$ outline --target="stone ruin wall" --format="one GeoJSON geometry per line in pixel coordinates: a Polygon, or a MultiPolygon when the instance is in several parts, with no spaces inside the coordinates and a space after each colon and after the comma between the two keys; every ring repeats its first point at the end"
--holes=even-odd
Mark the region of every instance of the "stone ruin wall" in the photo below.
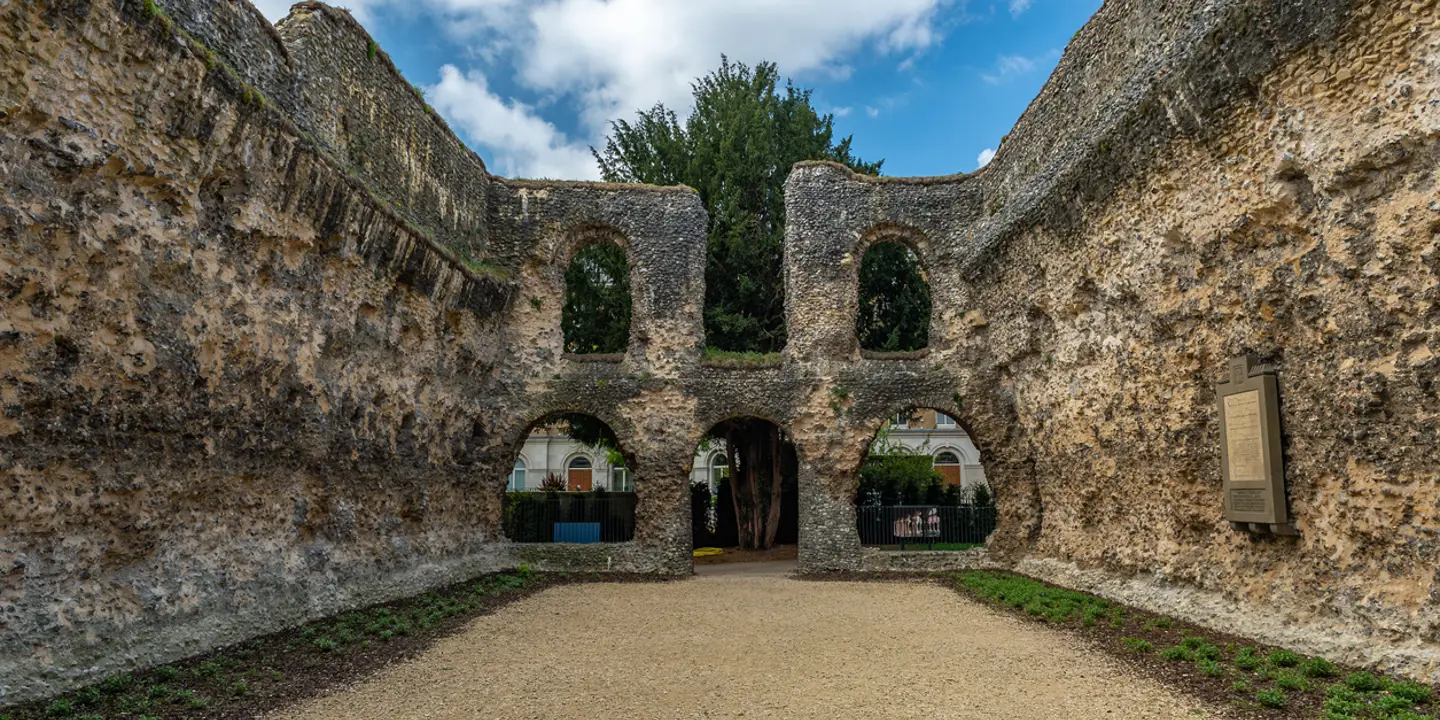
{"type": "Polygon", "coordinates": [[[749,413],[789,429],[799,451],[803,569],[895,568],[913,560],[860,549],[850,500],[866,444],[889,415],[918,404],[956,415],[980,445],[1004,518],[988,554],[958,562],[1002,565],[1298,648],[1433,677],[1436,502],[1434,335],[1440,205],[1434,205],[1439,61],[1434,1],[1193,2],[1158,13],[1150,2],[1111,0],[1072,43],[1055,74],[985,172],[951,178],[873,181],[821,163],[792,174],[786,268],[790,346],[772,367],[742,368],[700,362],[705,214],[688,189],[506,181],[488,175],[344,12],[304,3],[275,29],[240,0],[161,2],[173,24],[145,16],[140,2],[0,4],[7,50],[0,54],[0,406],[0,529],[0,703],[51,693],[125,668],[164,662],[326,614],[512,566],[688,572],[687,468],[699,437],[718,420],[749,413]],[[556,410],[588,411],[612,425],[635,471],[640,501],[635,542],[608,546],[515,546],[499,536],[504,477],[531,423],[556,410]],[[1291,500],[1302,537],[1253,541],[1222,523],[1213,383],[1240,351],[1254,351],[1280,368],[1291,500]],[[884,238],[905,241],[922,254],[936,299],[931,348],[902,357],[859,353],[854,338],[855,275],[864,245],[884,238]],[[558,324],[565,263],[586,243],[601,239],[628,248],[636,306],[629,350],[621,357],[565,356],[558,324]]]}
{"type": "MultiPolygon", "coordinates": [[[[980,446],[1003,513],[987,558],[1036,576],[1306,651],[1434,679],[1440,676],[1440,492],[1436,430],[1440,417],[1440,187],[1440,15],[1433,2],[1327,3],[1209,4],[1214,24],[1193,23],[1177,12],[1166,27],[1126,13],[1142,7],[1111,2],[1091,25],[1138,28],[1171,51],[1147,56],[1149,84],[1089,84],[1114,72],[1110,56],[1082,51],[1096,37],[1084,32],[988,169],[971,177],[873,180],[824,163],[797,169],[789,190],[789,252],[812,255],[790,261],[790,312],[824,319],[800,330],[810,351],[838,359],[854,355],[854,289],[859,253],[875,238],[906,238],[928,263],[937,306],[929,360],[957,373],[958,417],[980,446]],[[1253,538],[1224,522],[1214,384],[1223,378],[1228,357],[1250,351],[1278,367],[1290,503],[1301,538],[1253,538]],[[1083,119],[1076,135],[1046,146],[1074,118],[1083,119]]],[[[855,479],[844,473],[831,478],[837,518],[855,479]]]]}

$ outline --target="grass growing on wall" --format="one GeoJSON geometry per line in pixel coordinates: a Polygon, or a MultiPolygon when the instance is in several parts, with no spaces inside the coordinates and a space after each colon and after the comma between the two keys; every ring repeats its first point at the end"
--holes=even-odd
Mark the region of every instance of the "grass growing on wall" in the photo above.
{"type": "Polygon", "coordinates": [[[781,354],[777,352],[771,353],[732,351],[722,350],[710,347],[705,347],[702,352],[702,362],[723,366],[748,367],[759,367],[775,365],[781,363],[781,354]]]}

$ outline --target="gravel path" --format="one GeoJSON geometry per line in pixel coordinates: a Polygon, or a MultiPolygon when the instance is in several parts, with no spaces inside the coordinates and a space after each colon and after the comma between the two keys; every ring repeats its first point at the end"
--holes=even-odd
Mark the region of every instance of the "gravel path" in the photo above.
{"type": "Polygon", "coordinates": [[[806,582],[773,575],[728,573],[663,584],[598,584],[556,587],[478,620],[462,632],[442,640],[422,656],[327,697],[318,698],[282,712],[277,718],[346,720],[592,718],[677,719],[708,718],[941,718],[1130,719],[1214,717],[1201,703],[1127,671],[1062,634],[996,612],[940,587],[925,584],[806,582]]]}

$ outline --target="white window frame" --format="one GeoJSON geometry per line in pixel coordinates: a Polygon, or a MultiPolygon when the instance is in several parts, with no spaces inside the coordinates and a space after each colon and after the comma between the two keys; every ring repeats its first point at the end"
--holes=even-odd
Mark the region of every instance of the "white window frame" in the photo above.
{"type": "Polygon", "coordinates": [[[711,456],[709,465],[710,473],[710,484],[713,491],[717,489],[720,481],[728,476],[729,470],[728,457],[726,453],[717,453],[711,456]],[[721,472],[717,475],[717,468],[721,472]]]}
{"type": "Polygon", "coordinates": [[[524,458],[520,457],[516,461],[509,476],[507,484],[507,491],[512,492],[518,492],[526,490],[526,483],[528,468],[524,458]],[[515,483],[519,472],[519,484],[515,483]]]}
{"type": "Polygon", "coordinates": [[[955,429],[958,425],[957,421],[952,417],[945,413],[936,411],[936,429],[955,429]],[[944,420],[942,423],[942,417],[944,420]]]}
{"type": "Polygon", "coordinates": [[[909,425],[911,417],[911,413],[907,412],[898,412],[892,419],[892,427],[896,429],[909,429],[909,425]]]}
{"type": "Polygon", "coordinates": [[[628,468],[624,466],[610,468],[610,485],[609,490],[617,492],[634,492],[633,480],[633,476],[628,468]]]}

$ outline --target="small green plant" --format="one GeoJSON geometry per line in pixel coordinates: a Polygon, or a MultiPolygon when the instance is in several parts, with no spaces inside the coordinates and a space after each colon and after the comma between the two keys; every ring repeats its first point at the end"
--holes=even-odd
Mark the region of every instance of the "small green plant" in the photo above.
{"type": "Polygon", "coordinates": [[[143,0],[142,7],[143,14],[148,18],[156,18],[160,13],[160,9],[154,0],[143,0]]]}
{"type": "Polygon", "coordinates": [[[191,709],[203,709],[209,706],[209,700],[202,695],[190,690],[180,690],[175,693],[173,698],[175,702],[183,703],[187,707],[191,709]]]}
{"type": "Polygon", "coordinates": [[[1307,684],[1303,676],[1294,672],[1285,672],[1278,674],[1275,678],[1275,686],[1283,690],[1301,692],[1307,690],[1307,684]]]}
{"type": "Polygon", "coordinates": [[[1391,694],[1404,699],[1413,704],[1421,704],[1429,701],[1431,694],[1431,688],[1425,685],[1411,681],[1391,682],[1388,689],[1391,694]]]}
{"type": "Polygon", "coordinates": [[[1199,658],[1196,662],[1196,667],[1203,675],[1211,677],[1217,677],[1224,674],[1224,668],[1220,663],[1212,659],[1204,658],[1199,658]]]}
{"type": "Polygon", "coordinates": [[[71,717],[74,713],[74,706],[73,702],[67,699],[57,699],[50,704],[45,710],[45,714],[50,717],[64,718],[71,717]]]}
{"type": "Polygon", "coordinates": [[[1268,660],[1270,664],[1276,667],[1287,668],[1298,666],[1304,659],[1301,655],[1291,651],[1282,649],[1274,651],[1269,655],[1268,660]]]}
{"type": "Polygon", "coordinates": [[[1261,706],[1274,709],[1280,709],[1288,706],[1289,702],[1289,698],[1283,691],[1276,689],[1268,689],[1257,692],[1255,696],[1256,700],[1261,706]]]}
{"type": "Polygon", "coordinates": [[[133,684],[133,678],[128,675],[118,675],[105,678],[100,684],[101,690],[108,694],[120,694],[128,690],[133,684]]]}
{"type": "Polygon", "coordinates": [[[538,311],[543,308],[543,301],[540,297],[533,296],[529,298],[529,303],[533,310],[538,311]]]}
{"type": "Polygon", "coordinates": [[[1232,683],[1232,690],[1244,694],[1248,694],[1251,690],[1251,686],[1249,682],[1244,680],[1237,680],[1232,683]]]}
{"type": "Polygon", "coordinates": [[[1316,657],[1306,660],[1300,667],[1301,671],[1305,676],[1315,678],[1324,678],[1335,677],[1338,673],[1338,668],[1331,662],[1323,658],[1316,657]]]}
{"type": "Polygon", "coordinates": [[[1249,671],[1254,670],[1263,664],[1263,660],[1252,647],[1243,647],[1232,657],[1232,663],[1240,669],[1249,671]]]}
{"type": "Polygon", "coordinates": [[[1123,637],[1122,641],[1128,649],[1136,652],[1147,653],[1153,650],[1153,644],[1143,639],[1131,637],[1123,637]]]}
{"type": "Polygon", "coordinates": [[[1370,692],[1375,692],[1384,689],[1386,684],[1384,680],[1373,675],[1367,672],[1356,672],[1346,677],[1345,684],[1351,689],[1361,693],[1370,692]]]}
{"type": "Polygon", "coordinates": [[[1195,660],[1194,655],[1190,649],[1178,645],[1163,650],[1160,655],[1164,659],[1172,661],[1185,661],[1187,662],[1195,660]]]}
{"type": "Polygon", "coordinates": [[[180,674],[179,669],[173,666],[167,665],[159,667],[155,671],[156,677],[163,682],[169,682],[175,680],[180,674]]]}
{"type": "Polygon", "coordinates": [[[320,650],[328,652],[336,650],[339,646],[335,640],[329,637],[320,637],[313,642],[314,646],[320,650]]]}
{"type": "Polygon", "coordinates": [[[203,678],[212,678],[217,676],[224,672],[224,667],[216,660],[212,659],[201,663],[194,668],[192,672],[195,676],[203,678]]]}
{"type": "Polygon", "coordinates": [[[378,52],[378,46],[375,40],[371,39],[368,43],[367,52],[367,59],[374,61],[378,52]]]}
{"type": "Polygon", "coordinates": [[[249,684],[247,679],[240,679],[232,684],[229,689],[231,695],[238,696],[245,695],[249,690],[249,684]]]}
{"type": "Polygon", "coordinates": [[[75,702],[81,706],[92,706],[100,702],[102,698],[100,690],[94,686],[81,689],[75,695],[75,702]]]}

